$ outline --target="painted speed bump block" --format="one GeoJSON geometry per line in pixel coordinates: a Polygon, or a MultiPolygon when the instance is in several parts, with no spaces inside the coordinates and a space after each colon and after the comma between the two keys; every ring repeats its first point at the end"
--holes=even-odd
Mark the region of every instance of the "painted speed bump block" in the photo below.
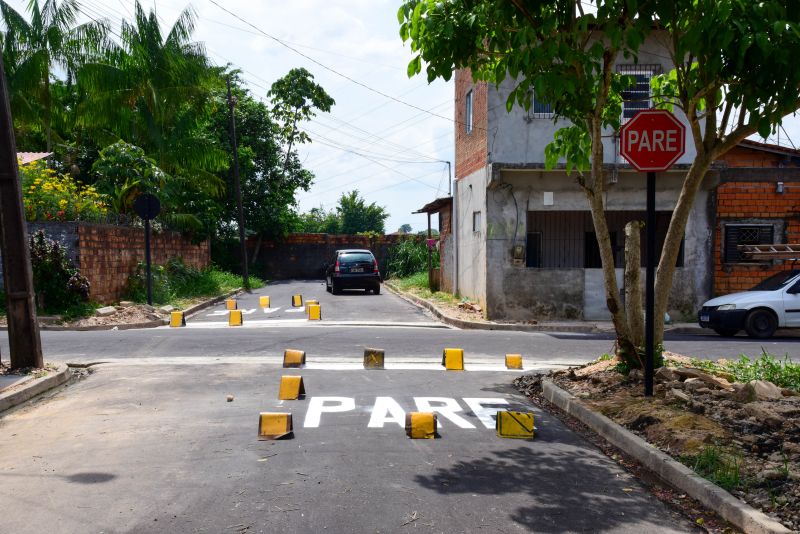
{"type": "Polygon", "coordinates": [[[299,307],[303,306],[303,300],[302,295],[298,294],[292,296],[292,306],[295,307],[299,307]]]}
{"type": "Polygon", "coordinates": [[[275,440],[292,436],[293,429],[292,422],[292,413],[261,412],[259,419],[258,440],[275,440]]]}
{"type": "Polygon", "coordinates": [[[283,368],[298,368],[305,365],[306,355],[304,351],[292,349],[286,349],[284,353],[283,364],[283,368]]]}
{"type": "Polygon", "coordinates": [[[262,308],[269,308],[270,306],[270,297],[268,296],[260,296],[259,299],[259,307],[262,308]]]}
{"type": "Polygon", "coordinates": [[[505,359],[505,364],[507,369],[523,369],[522,360],[522,354],[506,354],[505,359]]]}
{"type": "Polygon", "coordinates": [[[236,299],[226,299],[225,304],[226,302],[226,310],[235,310],[238,308],[236,299]]]}
{"type": "Polygon", "coordinates": [[[365,369],[384,369],[385,352],[383,349],[369,348],[365,348],[364,353],[364,360],[363,364],[365,369]]]}
{"type": "Polygon", "coordinates": [[[313,304],[307,307],[308,320],[317,321],[321,320],[321,306],[318,304],[313,304]]]}
{"type": "Polygon", "coordinates": [[[464,370],[464,353],[463,349],[457,348],[444,348],[442,356],[442,364],[446,370],[464,370]]]}
{"type": "Polygon", "coordinates": [[[184,312],[178,311],[172,311],[170,315],[170,327],[186,327],[186,322],[184,312]]]}
{"type": "Polygon", "coordinates": [[[437,417],[434,412],[410,412],[406,414],[405,424],[405,428],[407,436],[412,439],[436,439],[437,417]]]}
{"type": "Polygon", "coordinates": [[[318,300],[312,299],[307,299],[305,302],[305,310],[308,315],[309,311],[309,307],[312,305],[319,305],[319,304],[318,300]]]}
{"type": "Polygon", "coordinates": [[[533,440],[534,436],[534,414],[530,412],[506,411],[498,411],[496,419],[496,432],[498,437],[533,440]]]}
{"type": "Polygon", "coordinates": [[[242,326],[243,322],[243,316],[241,310],[229,310],[229,326],[242,326]]]}
{"type": "Polygon", "coordinates": [[[282,376],[281,379],[278,398],[280,400],[296,400],[305,395],[305,390],[302,376],[282,376]]]}

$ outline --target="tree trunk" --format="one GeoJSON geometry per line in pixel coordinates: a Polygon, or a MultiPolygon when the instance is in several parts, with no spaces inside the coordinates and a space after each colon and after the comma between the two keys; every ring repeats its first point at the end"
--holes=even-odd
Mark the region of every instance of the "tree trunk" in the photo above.
{"type": "Polygon", "coordinates": [[[644,330],[642,296],[640,281],[641,265],[641,221],[631,221],[625,225],[625,305],[627,319],[631,334],[631,341],[637,348],[644,345],[644,330]]]}
{"type": "Polygon", "coordinates": [[[257,240],[251,260],[251,266],[256,266],[256,261],[260,252],[260,249],[262,244],[263,234],[259,231],[257,240]]]}
{"type": "Polygon", "coordinates": [[[703,148],[698,146],[698,154],[688,173],[672,215],[656,273],[654,317],[654,342],[656,346],[663,342],[664,324],[664,316],[667,311],[668,303],[678,256],[690,213],[695,201],[698,190],[710,166],[712,159],[707,153],[702,153],[703,148]]]}

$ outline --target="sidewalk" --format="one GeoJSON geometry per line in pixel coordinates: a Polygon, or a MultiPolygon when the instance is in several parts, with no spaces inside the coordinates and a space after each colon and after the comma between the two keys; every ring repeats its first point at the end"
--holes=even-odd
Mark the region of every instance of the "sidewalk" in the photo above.
{"type": "Polygon", "coordinates": [[[42,371],[41,375],[34,373],[22,375],[10,374],[0,375],[0,418],[4,411],[20,404],[38,395],[63,384],[68,381],[71,375],[69,367],[63,363],[52,363],[46,371],[42,371]]]}
{"type": "MultiPolygon", "coordinates": [[[[608,333],[614,333],[614,328],[611,321],[549,321],[530,324],[511,322],[500,322],[483,320],[479,321],[474,321],[457,318],[450,315],[440,306],[433,302],[403,291],[390,282],[384,282],[384,287],[405,300],[419,307],[429,310],[436,318],[449,325],[464,329],[535,332],[608,333]]],[[[710,330],[701,328],[697,323],[674,323],[665,326],[665,333],[676,334],[711,334],[710,330]]]]}

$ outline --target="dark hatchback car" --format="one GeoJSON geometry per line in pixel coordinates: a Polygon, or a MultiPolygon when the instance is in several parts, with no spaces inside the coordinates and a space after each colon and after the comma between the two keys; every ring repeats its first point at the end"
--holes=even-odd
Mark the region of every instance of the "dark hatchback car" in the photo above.
{"type": "Polygon", "coordinates": [[[345,250],[337,250],[330,263],[325,264],[325,273],[326,289],[334,294],[340,293],[342,289],[362,289],[379,294],[382,280],[377,261],[371,251],[364,249],[347,249],[345,250]]]}

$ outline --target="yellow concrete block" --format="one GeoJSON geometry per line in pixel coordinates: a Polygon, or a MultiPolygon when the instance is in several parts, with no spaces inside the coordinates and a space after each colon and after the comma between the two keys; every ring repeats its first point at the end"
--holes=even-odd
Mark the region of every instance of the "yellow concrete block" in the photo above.
{"type": "Polygon", "coordinates": [[[292,306],[295,307],[299,307],[303,306],[303,300],[302,295],[297,294],[292,296],[292,306]]]}
{"type": "Polygon", "coordinates": [[[365,348],[364,353],[364,360],[363,364],[365,369],[384,369],[385,352],[383,349],[369,348],[365,348]]]}
{"type": "Polygon", "coordinates": [[[521,439],[534,439],[534,414],[529,412],[507,411],[498,411],[496,419],[496,432],[498,437],[521,439]]]}
{"type": "Polygon", "coordinates": [[[318,300],[311,299],[307,299],[305,302],[305,311],[308,315],[310,305],[319,305],[319,304],[318,300]]]}
{"type": "Polygon", "coordinates": [[[442,365],[448,370],[464,370],[464,353],[463,349],[457,348],[446,348],[443,350],[442,361],[442,365]]]}
{"type": "Polygon", "coordinates": [[[229,310],[229,326],[242,326],[243,322],[242,310],[229,310]]]}
{"type": "Polygon", "coordinates": [[[296,400],[305,395],[305,390],[302,376],[282,376],[279,389],[279,393],[278,400],[296,400]]]}
{"type": "Polygon", "coordinates": [[[505,362],[507,369],[523,369],[522,358],[522,354],[506,354],[505,358],[505,362]]]}
{"type": "Polygon", "coordinates": [[[180,311],[173,311],[170,315],[170,327],[186,327],[186,322],[184,312],[180,311]]]}
{"type": "Polygon", "coordinates": [[[414,439],[436,439],[437,418],[436,414],[432,412],[410,412],[406,414],[405,426],[407,437],[414,439]]]}
{"type": "Polygon", "coordinates": [[[292,413],[260,412],[258,438],[258,440],[274,440],[291,436],[293,430],[292,419],[292,413]]]}
{"type": "Polygon", "coordinates": [[[260,308],[269,308],[270,306],[270,297],[268,296],[260,296],[259,299],[259,304],[260,308]]]}
{"type": "Polygon", "coordinates": [[[316,320],[321,320],[321,306],[318,304],[313,304],[308,306],[307,310],[308,314],[308,319],[313,321],[316,320]]]}
{"type": "Polygon", "coordinates": [[[284,351],[283,368],[298,368],[305,365],[306,356],[304,351],[292,349],[288,349],[284,351]]]}
{"type": "Polygon", "coordinates": [[[238,308],[236,299],[228,299],[224,302],[226,302],[226,309],[230,311],[231,310],[235,310],[238,308]]]}

